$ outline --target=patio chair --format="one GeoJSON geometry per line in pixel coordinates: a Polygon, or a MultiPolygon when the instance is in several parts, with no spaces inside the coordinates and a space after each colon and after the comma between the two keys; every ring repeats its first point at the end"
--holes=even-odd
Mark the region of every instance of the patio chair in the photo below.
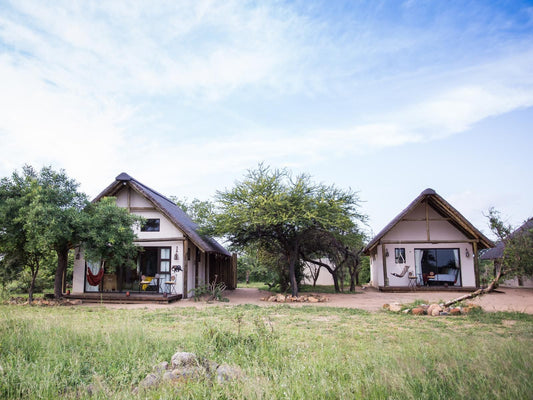
{"type": "Polygon", "coordinates": [[[174,275],[172,275],[170,279],[170,280],[165,281],[166,288],[166,292],[169,294],[173,294],[171,293],[177,294],[176,289],[176,276],[174,275]]]}

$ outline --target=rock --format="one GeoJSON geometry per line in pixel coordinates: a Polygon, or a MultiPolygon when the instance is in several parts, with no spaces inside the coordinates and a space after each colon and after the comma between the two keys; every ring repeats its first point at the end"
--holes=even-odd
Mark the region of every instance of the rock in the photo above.
{"type": "Polygon", "coordinates": [[[274,301],[279,302],[283,302],[281,303],[285,302],[285,298],[286,299],[284,295],[280,294],[279,293],[276,297],[276,300],[274,301]]]}
{"type": "Polygon", "coordinates": [[[450,314],[453,315],[461,315],[462,313],[461,308],[451,308],[450,310],[450,314]]]}
{"type": "Polygon", "coordinates": [[[216,376],[217,382],[221,383],[226,382],[238,380],[242,378],[243,374],[241,369],[237,367],[231,366],[227,364],[222,364],[217,368],[216,372],[216,376]]]}
{"type": "Polygon", "coordinates": [[[318,303],[319,301],[316,297],[312,296],[308,296],[307,301],[307,302],[312,303],[318,303]]]}
{"type": "Polygon", "coordinates": [[[410,309],[406,309],[402,311],[404,314],[407,314],[411,312],[411,310],[410,309]]]}
{"type": "Polygon", "coordinates": [[[169,363],[165,361],[158,364],[153,367],[153,371],[161,375],[162,374],[167,370],[168,370],[169,364],[169,363]]]}
{"type": "Polygon", "coordinates": [[[421,307],[417,307],[412,309],[412,314],[415,315],[423,315],[425,314],[425,310],[421,307]]]}
{"type": "Polygon", "coordinates": [[[160,380],[160,378],[157,374],[149,373],[145,378],[139,385],[140,388],[144,388],[145,389],[154,387],[158,385],[160,380]]]}
{"type": "Polygon", "coordinates": [[[171,371],[171,376],[172,374],[171,380],[175,380],[186,381],[193,379],[199,379],[206,375],[206,371],[203,367],[193,366],[189,366],[191,367],[177,368],[171,371]]]}
{"type": "Polygon", "coordinates": [[[213,361],[209,360],[204,360],[202,363],[202,365],[208,375],[210,376],[216,373],[217,367],[218,369],[219,364],[213,361]]]}
{"type": "Polygon", "coordinates": [[[433,303],[428,307],[427,312],[428,315],[436,316],[440,315],[441,310],[442,312],[442,308],[439,304],[433,303]]]}
{"type": "Polygon", "coordinates": [[[162,381],[171,381],[175,379],[174,373],[173,375],[171,371],[166,371],[162,376],[162,381]]]}
{"type": "Polygon", "coordinates": [[[389,307],[389,311],[396,312],[400,312],[402,308],[402,305],[399,303],[391,303],[389,307]]]}
{"type": "Polygon", "coordinates": [[[199,363],[197,358],[195,354],[194,353],[182,352],[177,352],[172,356],[171,361],[171,365],[173,369],[181,367],[196,366],[198,366],[199,363]]]}

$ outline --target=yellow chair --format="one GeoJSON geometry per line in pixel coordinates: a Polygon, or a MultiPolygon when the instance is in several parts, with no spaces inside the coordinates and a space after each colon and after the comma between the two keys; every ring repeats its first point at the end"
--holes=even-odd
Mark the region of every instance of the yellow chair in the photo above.
{"type": "Polygon", "coordinates": [[[141,288],[142,291],[146,291],[147,288],[150,284],[153,279],[153,277],[148,277],[143,275],[142,278],[141,282],[139,284],[141,288]]]}

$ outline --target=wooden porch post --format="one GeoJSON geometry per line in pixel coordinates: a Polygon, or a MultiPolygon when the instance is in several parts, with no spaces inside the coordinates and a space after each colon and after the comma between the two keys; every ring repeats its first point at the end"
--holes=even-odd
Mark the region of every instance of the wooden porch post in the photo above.
{"type": "Polygon", "coordinates": [[[385,287],[389,285],[387,274],[386,259],[385,250],[386,252],[385,245],[386,244],[382,244],[382,259],[383,271],[384,285],[385,287]]]}
{"type": "Polygon", "coordinates": [[[188,256],[188,250],[189,244],[187,238],[183,243],[183,260],[184,258],[183,267],[183,298],[187,298],[188,296],[188,261],[189,263],[188,256]]]}
{"type": "Polygon", "coordinates": [[[480,286],[479,267],[478,255],[477,248],[477,242],[473,242],[473,254],[472,256],[474,261],[475,279],[475,284],[478,289],[480,286]]]}

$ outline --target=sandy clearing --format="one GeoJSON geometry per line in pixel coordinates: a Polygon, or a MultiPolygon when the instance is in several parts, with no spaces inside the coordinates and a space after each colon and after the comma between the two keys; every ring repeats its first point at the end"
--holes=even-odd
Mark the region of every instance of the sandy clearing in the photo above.
{"type": "MultiPolygon", "coordinates": [[[[436,302],[447,301],[465,294],[464,292],[418,292],[396,293],[385,293],[372,289],[358,289],[356,294],[328,294],[330,301],[326,303],[314,303],[313,306],[322,306],[356,308],[371,311],[376,311],[382,309],[383,304],[396,302],[403,303],[409,303],[419,299],[429,302],[436,302]]],[[[220,302],[207,303],[203,302],[196,302],[191,298],[166,305],[156,304],[103,304],[110,309],[163,309],[177,307],[192,307],[201,308],[217,306],[228,306],[244,304],[252,304],[262,306],[271,306],[279,304],[260,301],[270,293],[252,288],[239,288],[233,291],[228,291],[224,294],[230,301],[226,303],[220,302]]],[[[533,314],[533,289],[501,288],[497,292],[488,294],[474,300],[472,302],[479,305],[486,311],[492,312],[497,311],[515,311],[533,314]]],[[[299,303],[289,303],[294,307],[300,307],[308,305],[299,303]]]]}

